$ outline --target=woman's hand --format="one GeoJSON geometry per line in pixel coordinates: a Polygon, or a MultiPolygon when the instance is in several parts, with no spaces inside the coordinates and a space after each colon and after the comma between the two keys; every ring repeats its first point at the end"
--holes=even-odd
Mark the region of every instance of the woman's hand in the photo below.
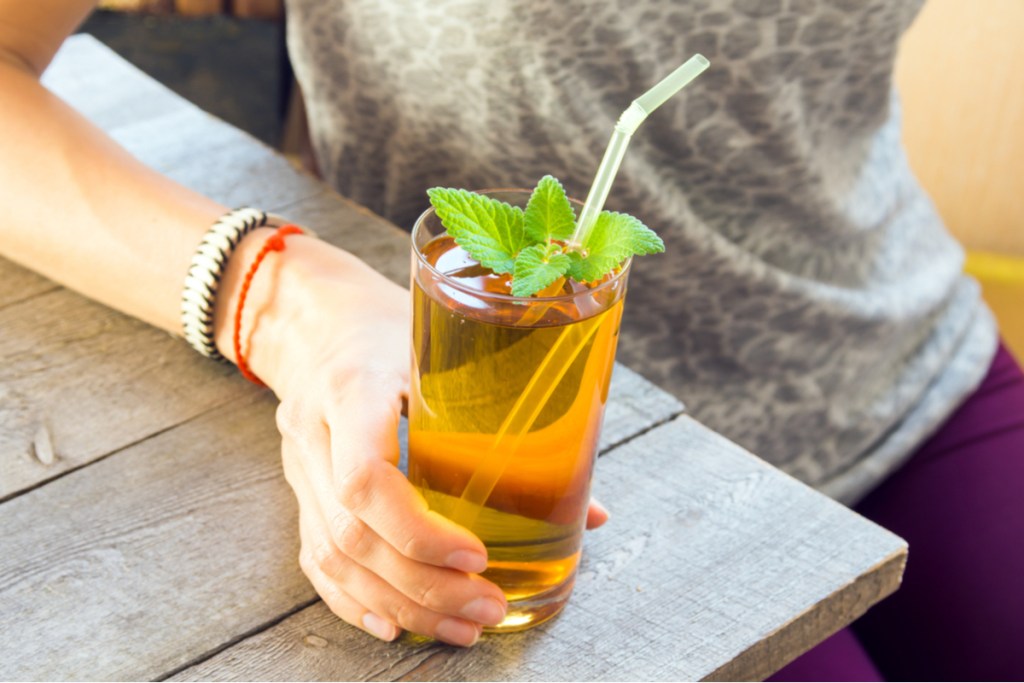
{"type": "MultiPolygon", "coordinates": [[[[301,544],[300,565],[322,598],[337,616],[385,640],[393,640],[404,629],[465,647],[476,642],[484,625],[495,625],[503,619],[508,605],[499,588],[477,575],[486,568],[486,549],[472,533],[428,509],[424,500],[398,469],[397,426],[409,389],[410,295],[349,254],[309,237],[288,237],[286,250],[268,258],[253,281],[242,331],[253,329],[252,314],[258,315],[251,341],[250,367],[281,399],[276,419],[282,435],[283,471],[299,502],[301,544]]],[[[269,233],[259,230],[241,244],[225,276],[225,312],[234,310],[239,263],[247,265],[269,233]]],[[[217,345],[228,352],[231,322],[218,301],[217,345]]],[[[589,526],[601,523],[608,515],[595,506],[588,517],[589,526]]]]}
{"type": "MultiPolygon", "coordinates": [[[[299,502],[301,545],[300,564],[321,597],[338,616],[384,640],[392,640],[404,629],[459,645],[470,645],[479,638],[481,624],[496,624],[504,617],[506,602],[499,588],[475,575],[486,568],[486,550],[473,534],[432,512],[396,466],[399,454],[396,428],[408,390],[410,322],[408,293],[347,253],[308,237],[288,237],[285,250],[269,257],[254,279],[242,331],[253,329],[250,366],[281,398],[278,415],[285,475],[299,502]]],[[[258,230],[243,246],[261,245],[267,233],[258,230]]],[[[251,259],[238,252],[232,262],[250,263],[251,259]]]]}

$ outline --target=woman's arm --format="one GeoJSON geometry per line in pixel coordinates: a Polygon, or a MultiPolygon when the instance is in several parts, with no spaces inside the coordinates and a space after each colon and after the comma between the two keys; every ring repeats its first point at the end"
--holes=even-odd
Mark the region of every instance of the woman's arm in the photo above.
{"type": "Polygon", "coordinates": [[[108,137],[40,84],[39,77],[63,40],[90,10],[93,0],[32,0],[0,0],[0,99],[4,109],[0,121],[0,187],[4,196],[3,255],[97,300],[167,330],[177,333],[180,282],[202,233],[226,208],[165,178],[139,163],[108,137]]]}
{"type": "MultiPolygon", "coordinates": [[[[254,280],[246,311],[263,310],[252,343],[251,367],[282,399],[277,419],[282,432],[284,471],[300,502],[301,565],[324,600],[340,617],[384,639],[395,638],[400,627],[462,645],[476,641],[482,623],[498,623],[507,603],[496,586],[474,575],[485,567],[485,548],[471,533],[432,513],[397,468],[397,423],[408,388],[408,294],[348,253],[311,238],[295,235],[254,280]]],[[[227,208],[148,169],[40,84],[39,77],[64,39],[93,7],[88,0],[0,0],[0,190],[4,207],[0,254],[117,309],[179,335],[180,290],[191,258],[206,229],[227,208]]],[[[233,360],[228,310],[233,311],[242,274],[270,231],[262,228],[244,238],[230,261],[216,298],[215,337],[220,351],[233,360]]]]}

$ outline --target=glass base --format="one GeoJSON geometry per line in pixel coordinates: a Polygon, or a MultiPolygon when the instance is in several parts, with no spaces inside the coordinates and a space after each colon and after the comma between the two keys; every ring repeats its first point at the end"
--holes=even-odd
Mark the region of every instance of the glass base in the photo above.
{"type": "Polygon", "coordinates": [[[492,627],[484,627],[483,632],[488,633],[507,633],[527,630],[548,621],[560,613],[566,604],[573,589],[575,581],[575,572],[566,581],[552,589],[528,598],[509,601],[506,617],[500,624],[492,627]]]}

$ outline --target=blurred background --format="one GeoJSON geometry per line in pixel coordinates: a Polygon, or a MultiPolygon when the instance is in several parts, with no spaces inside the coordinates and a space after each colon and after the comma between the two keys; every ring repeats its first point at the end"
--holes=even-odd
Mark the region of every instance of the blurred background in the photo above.
{"type": "MultiPolygon", "coordinates": [[[[904,140],[913,168],[935,202],[951,231],[968,250],[966,269],[977,278],[1017,359],[1024,361],[1024,89],[1021,78],[1024,66],[1024,0],[986,0],[983,11],[961,0],[929,0],[902,42],[895,78],[904,106],[904,140]]],[[[197,105],[286,153],[295,163],[309,162],[301,95],[295,85],[285,49],[283,0],[105,0],[80,30],[90,33],[147,73],[197,105]]]]}
{"type": "Polygon", "coordinates": [[[292,95],[292,75],[285,50],[282,0],[101,0],[98,10],[91,15],[79,31],[91,34],[144,71],[201,108],[248,132],[269,145],[279,148],[285,142],[283,133],[292,95]]]}

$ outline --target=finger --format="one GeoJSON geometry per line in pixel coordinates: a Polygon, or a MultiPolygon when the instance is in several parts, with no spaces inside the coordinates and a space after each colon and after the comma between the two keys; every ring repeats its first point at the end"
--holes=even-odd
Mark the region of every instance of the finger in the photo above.
{"type": "Polygon", "coordinates": [[[321,550],[317,550],[319,540],[309,530],[308,515],[316,514],[315,501],[297,459],[286,457],[284,461],[285,475],[296,494],[300,509],[300,536],[302,547],[299,560],[304,572],[314,588],[334,614],[348,623],[361,629],[382,640],[389,642],[397,638],[401,630],[390,621],[372,612],[348,593],[336,582],[327,577],[321,567],[332,558],[332,550],[329,545],[321,544],[321,550]]]}
{"type": "Polygon", "coordinates": [[[600,502],[591,497],[587,511],[586,524],[586,529],[590,530],[598,528],[607,522],[610,516],[609,512],[600,502]]]}
{"type": "Polygon", "coordinates": [[[419,634],[432,637],[457,646],[472,646],[479,638],[483,629],[475,623],[435,612],[415,603],[371,572],[340,553],[333,545],[321,519],[307,507],[300,515],[300,528],[302,539],[301,565],[314,587],[333,611],[337,604],[339,617],[365,629],[379,637],[391,635],[379,621],[419,634]],[[366,614],[374,615],[367,620],[366,614]],[[356,618],[360,621],[349,621],[356,618]]]}
{"type": "MultiPolygon", "coordinates": [[[[429,611],[487,625],[497,625],[505,618],[507,603],[501,591],[493,584],[479,577],[414,561],[401,555],[381,539],[368,527],[337,503],[331,495],[319,496],[314,491],[319,487],[329,487],[325,479],[308,477],[297,457],[286,457],[286,475],[299,500],[305,553],[304,567],[314,567],[328,577],[341,576],[351,562],[364,566],[388,586],[429,611]],[[324,514],[322,500],[333,506],[333,516],[324,514]],[[340,527],[334,524],[328,525],[328,519],[339,520],[340,527]]],[[[286,438],[282,448],[289,453],[296,445],[286,438]]]]}
{"type": "MultiPolygon", "coordinates": [[[[324,530],[340,553],[368,569],[416,603],[436,612],[453,615],[486,625],[497,625],[505,618],[507,602],[501,590],[492,583],[480,577],[456,570],[438,567],[406,557],[385,541],[372,529],[339,503],[332,490],[330,478],[321,476],[307,476],[304,471],[287,475],[298,495],[315,500],[316,512],[324,522],[324,530]]],[[[287,439],[283,444],[283,449],[289,450],[295,446],[287,439]]]]}
{"type": "Polygon", "coordinates": [[[330,431],[309,407],[298,401],[282,401],[277,412],[277,423],[286,443],[291,440],[297,447],[293,453],[300,458],[312,481],[328,481],[332,486],[325,496],[347,507],[401,553],[409,558],[478,574],[486,569],[486,551],[481,542],[470,532],[429,510],[423,498],[392,463],[398,460],[397,430],[400,384],[370,386],[353,382],[333,392],[355,398],[338,399],[332,412],[330,431]]]}
{"type": "Polygon", "coordinates": [[[401,629],[389,621],[371,612],[342,589],[334,582],[328,579],[320,572],[315,570],[305,572],[317,592],[331,611],[340,618],[350,624],[357,627],[382,640],[388,642],[395,640],[401,634],[401,629]]]}
{"type": "Polygon", "coordinates": [[[435,611],[463,617],[491,627],[503,622],[508,604],[500,588],[489,582],[460,570],[440,567],[404,556],[380,537],[376,531],[338,502],[332,488],[330,478],[325,476],[308,476],[307,480],[314,493],[321,515],[327,526],[327,531],[342,554],[371,570],[386,582],[417,603],[435,611]]]}
{"type": "MultiPolygon", "coordinates": [[[[501,590],[494,584],[478,576],[417,561],[402,555],[367,525],[342,506],[331,496],[318,491],[317,499],[322,503],[322,517],[326,524],[325,530],[341,553],[372,572],[416,603],[436,612],[456,616],[487,625],[497,625],[505,618],[507,602],[501,590]]],[[[314,489],[327,488],[330,484],[314,479],[311,483],[314,489]]]]}
{"type": "Polygon", "coordinates": [[[338,501],[404,556],[422,562],[478,574],[486,569],[486,550],[478,538],[464,528],[429,510],[425,501],[404,476],[390,461],[397,461],[398,448],[397,431],[401,401],[396,393],[389,397],[378,387],[361,386],[357,391],[349,391],[330,408],[327,415],[331,442],[334,485],[338,501]]]}

